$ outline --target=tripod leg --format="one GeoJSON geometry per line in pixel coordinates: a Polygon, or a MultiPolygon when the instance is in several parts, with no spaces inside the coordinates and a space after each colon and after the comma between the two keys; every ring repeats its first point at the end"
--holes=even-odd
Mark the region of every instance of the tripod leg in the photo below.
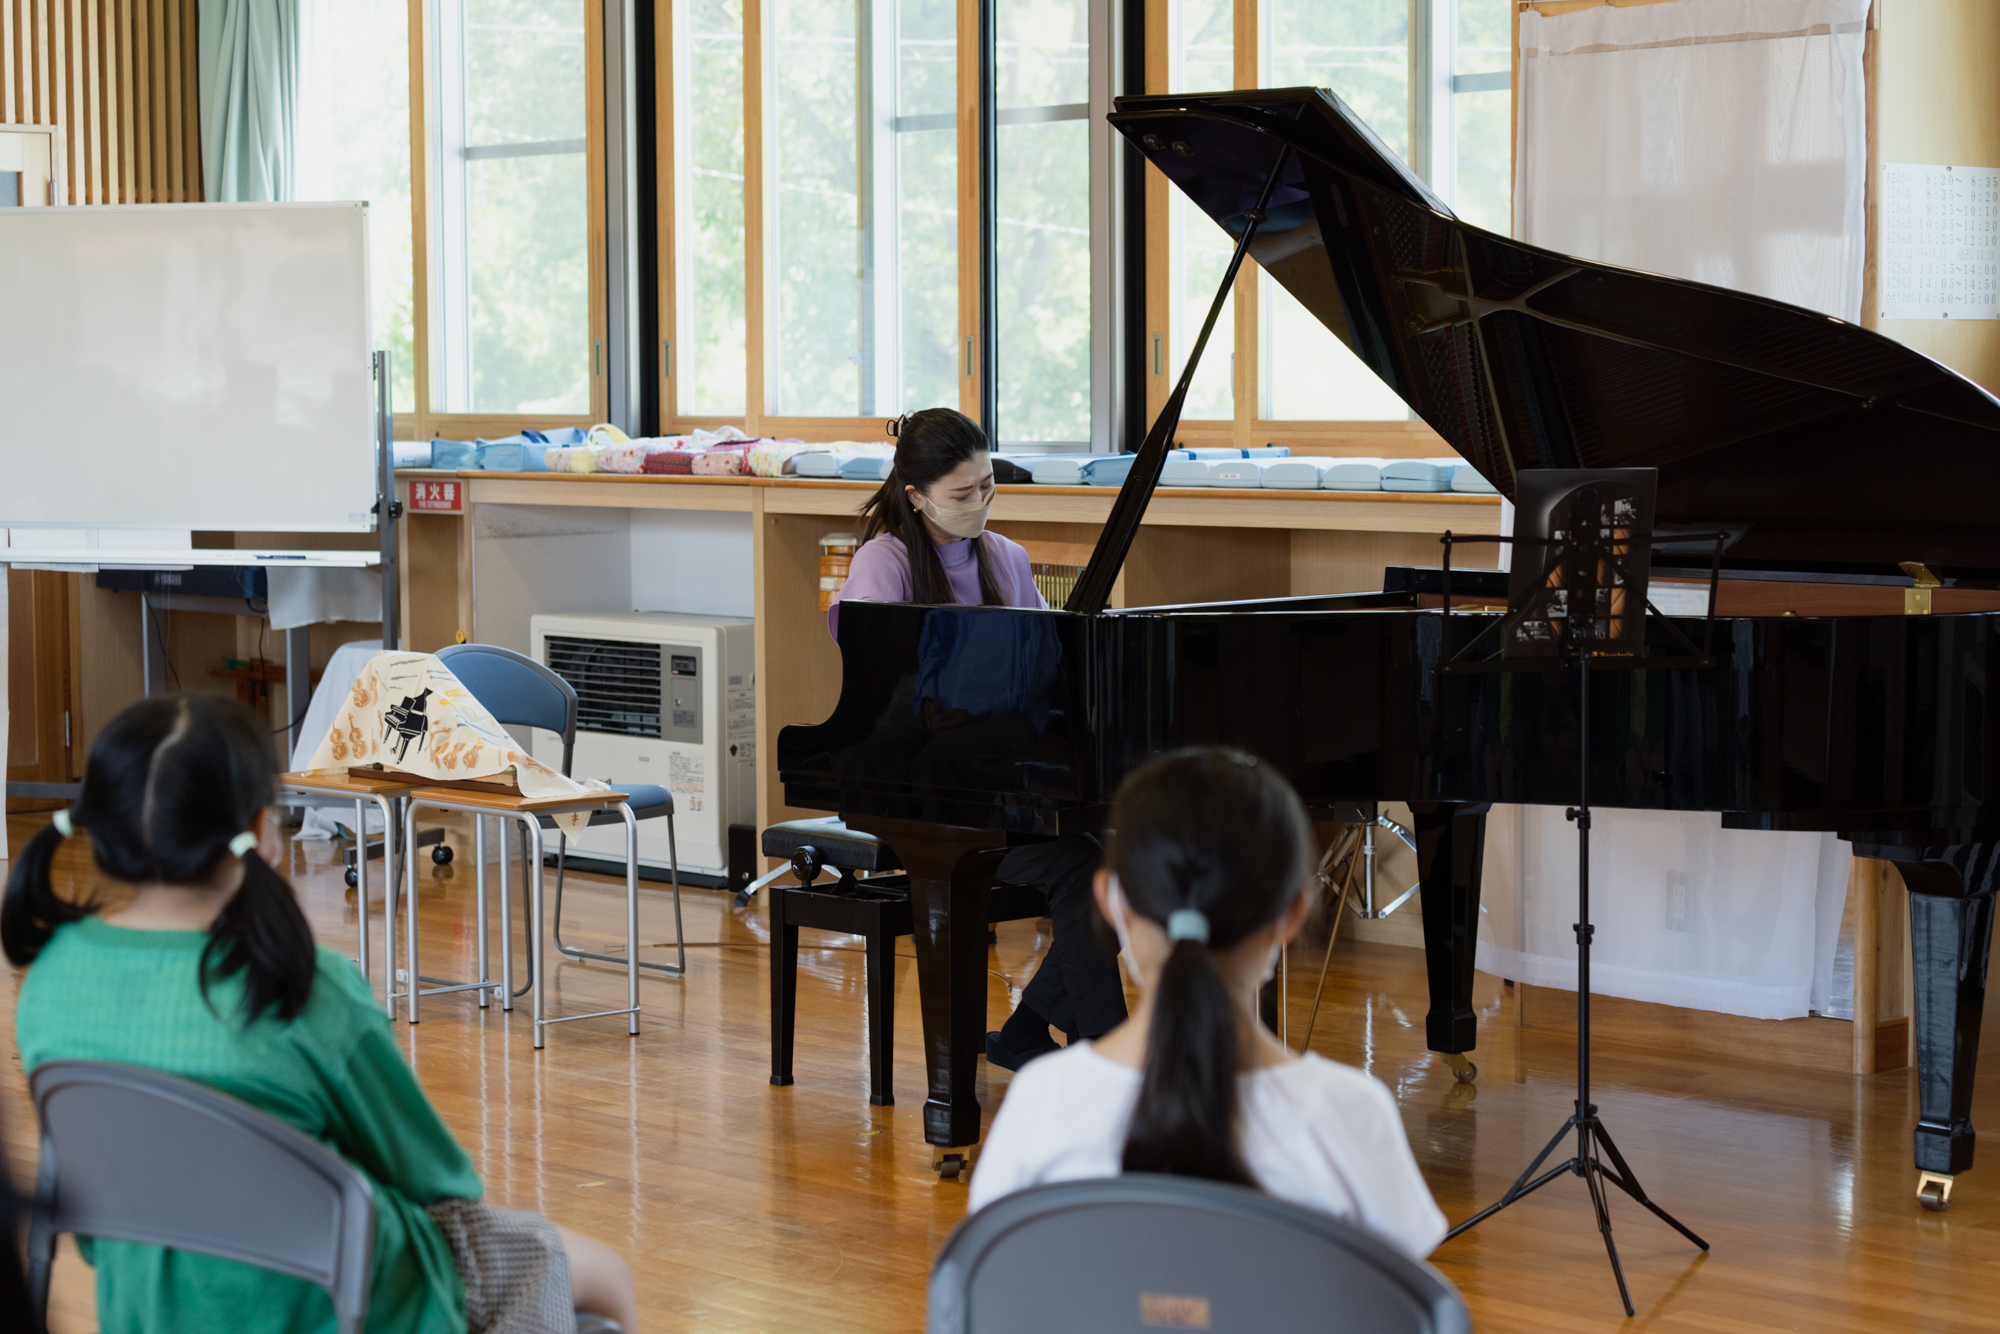
{"type": "Polygon", "coordinates": [[[1593,1126],[1594,1137],[1611,1159],[1616,1171],[1603,1174],[1626,1193],[1702,1250],[1706,1251],[1710,1249],[1707,1243],[1650,1199],[1646,1194],[1615,1144],[1600,1122],[1593,1126]]]}
{"type": "Polygon", "coordinates": [[[1532,1181],[1530,1179],[1576,1125],[1577,1119],[1574,1115],[1567,1119],[1562,1126],[1499,1201],[1448,1231],[1445,1240],[1449,1240],[1536,1190],[1549,1181],[1575,1168],[1578,1160],[1573,1158],[1532,1181]]]}
{"type": "Polygon", "coordinates": [[[1627,1316],[1632,1317],[1635,1313],[1613,1237],[1607,1202],[1599,1176],[1601,1170],[1593,1149],[1588,1157],[1580,1160],[1582,1174],[1585,1178],[1599,1226],[1627,1316]]]}
{"type": "Polygon", "coordinates": [[[1554,1180],[1575,1171],[1579,1160],[1572,1158],[1546,1172],[1540,1177],[1524,1185],[1520,1181],[1499,1201],[1448,1231],[1444,1239],[1448,1241],[1469,1230],[1481,1222],[1554,1180]]]}

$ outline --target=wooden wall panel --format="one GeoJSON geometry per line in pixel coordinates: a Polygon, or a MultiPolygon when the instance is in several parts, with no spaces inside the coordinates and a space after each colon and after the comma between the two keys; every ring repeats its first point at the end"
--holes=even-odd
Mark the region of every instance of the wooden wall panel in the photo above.
{"type": "Polygon", "coordinates": [[[62,204],[115,204],[199,201],[202,197],[197,82],[197,0],[0,0],[0,124],[60,126],[62,204]]]}

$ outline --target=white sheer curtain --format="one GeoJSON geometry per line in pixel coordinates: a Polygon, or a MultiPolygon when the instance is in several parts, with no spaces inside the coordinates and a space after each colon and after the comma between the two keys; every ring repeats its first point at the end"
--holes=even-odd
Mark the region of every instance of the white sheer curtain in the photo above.
{"type": "MultiPolygon", "coordinates": [[[[1861,52],[1868,0],[1673,0],[1667,3],[1522,17],[1514,234],[1527,242],[1569,254],[1749,291],[1849,319],[1859,315],[1864,241],[1865,137],[1861,52]]],[[[1593,990],[1605,994],[1768,1019],[1828,1010],[1850,852],[1831,835],[1724,831],[1716,815],[1603,810],[1593,829],[1593,990]]],[[[1479,967],[1508,978],[1564,989],[1575,985],[1576,828],[1552,807],[1496,807],[1489,823],[1479,967]]]]}
{"type": "Polygon", "coordinates": [[[1516,237],[1560,252],[1753,292],[1855,321],[1860,309],[1864,235],[1865,143],[1862,50],[1868,0],[1674,0],[1670,3],[1584,10],[1554,17],[1522,13],[1515,219],[1516,237]]]}

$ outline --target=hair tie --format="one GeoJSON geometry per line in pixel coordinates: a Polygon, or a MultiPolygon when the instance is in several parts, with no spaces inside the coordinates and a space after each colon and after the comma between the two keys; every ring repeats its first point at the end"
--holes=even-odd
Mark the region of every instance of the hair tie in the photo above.
{"type": "Polygon", "coordinates": [[[230,852],[240,858],[255,849],[258,843],[258,837],[254,832],[245,831],[236,835],[229,841],[228,848],[230,852]]]}
{"type": "Polygon", "coordinates": [[[52,822],[59,834],[66,839],[72,836],[74,832],[74,828],[70,813],[67,808],[57,810],[54,814],[52,822]]]}
{"type": "Polygon", "coordinates": [[[1210,927],[1208,919],[1201,911],[1191,908],[1177,909],[1169,914],[1166,925],[1168,939],[1172,942],[1190,940],[1206,945],[1210,938],[1210,927]]]}
{"type": "Polygon", "coordinates": [[[906,413],[889,420],[885,425],[886,432],[892,438],[899,438],[901,428],[909,415],[906,413]]]}

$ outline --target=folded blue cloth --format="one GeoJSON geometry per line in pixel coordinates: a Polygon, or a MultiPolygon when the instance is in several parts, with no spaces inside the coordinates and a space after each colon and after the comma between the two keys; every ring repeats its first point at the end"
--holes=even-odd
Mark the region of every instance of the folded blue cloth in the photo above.
{"type": "Polygon", "coordinates": [[[1059,485],[1078,486],[1087,484],[1083,466],[1105,456],[1086,454],[1046,455],[1035,458],[1031,466],[1034,483],[1038,485],[1059,485]]]}
{"type": "Polygon", "coordinates": [[[1381,470],[1381,489],[1387,492],[1443,492],[1452,490],[1453,475],[1464,466],[1463,459],[1455,458],[1399,459],[1384,464],[1381,470]]]}
{"type": "Polygon", "coordinates": [[[1343,458],[1323,471],[1321,484],[1323,489],[1349,491],[1379,491],[1383,489],[1381,469],[1389,461],[1381,458],[1343,458]]]}
{"type": "Polygon", "coordinates": [[[532,447],[518,438],[493,441],[482,441],[477,444],[475,451],[477,461],[473,466],[484,470],[517,472],[527,470],[527,455],[532,449],[538,454],[542,447],[532,447]]]}
{"type": "Polygon", "coordinates": [[[1262,484],[1266,489],[1289,489],[1312,490],[1321,489],[1324,472],[1338,461],[1328,457],[1287,457],[1263,461],[1262,484]]]}
{"type": "Polygon", "coordinates": [[[1128,452],[1097,457],[1082,465],[1080,470],[1087,485],[1112,487],[1121,486],[1128,477],[1136,455],[1128,452]]]}
{"type": "Polygon", "coordinates": [[[431,443],[431,467],[435,469],[458,470],[475,470],[481,467],[476,454],[476,446],[471,442],[433,439],[431,443]]]}
{"type": "Polygon", "coordinates": [[[1289,447],[1284,446],[1268,445],[1263,447],[1254,447],[1245,449],[1241,451],[1244,457],[1254,459],[1270,459],[1292,457],[1289,447]]]}
{"type": "Polygon", "coordinates": [[[843,480],[879,482],[887,478],[895,465],[893,457],[862,456],[848,460],[841,466],[840,476],[843,480]]]}

